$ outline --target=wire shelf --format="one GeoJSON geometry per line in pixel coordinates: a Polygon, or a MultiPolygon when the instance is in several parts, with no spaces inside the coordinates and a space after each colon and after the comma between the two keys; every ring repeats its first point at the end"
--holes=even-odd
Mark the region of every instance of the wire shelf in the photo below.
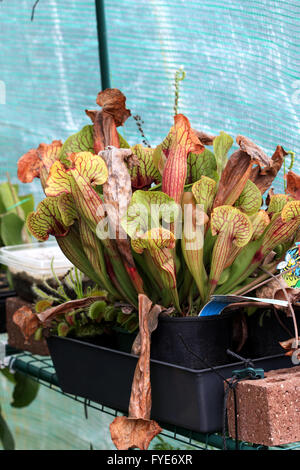
{"type": "MultiPolygon", "coordinates": [[[[31,353],[24,351],[14,355],[14,350],[10,349],[7,353],[12,354],[8,364],[11,369],[25,374],[42,385],[77,402],[84,407],[85,416],[88,417],[88,409],[91,408],[114,417],[124,415],[124,413],[81,397],[72,395],[64,392],[60,389],[51,358],[49,357],[33,355],[31,353]]],[[[222,435],[217,433],[211,434],[203,434],[188,430],[164,423],[159,423],[163,429],[162,435],[175,441],[190,449],[205,450],[223,449],[223,439],[222,435]]],[[[283,445],[275,447],[269,447],[243,442],[239,442],[239,450],[300,450],[300,442],[287,445],[283,445]]],[[[228,437],[226,440],[228,450],[234,450],[236,445],[235,441],[228,437]]]]}

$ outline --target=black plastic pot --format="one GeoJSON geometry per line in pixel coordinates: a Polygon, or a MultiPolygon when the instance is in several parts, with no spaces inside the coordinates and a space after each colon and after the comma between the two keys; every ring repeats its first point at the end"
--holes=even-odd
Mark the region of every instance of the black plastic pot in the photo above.
{"type": "Polygon", "coordinates": [[[233,312],[228,312],[221,315],[202,317],[174,317],[160,318],[157,329],[153,332],[151,340],[151,357],[154,359],[175,364],[193,369],[202,369],[206,363],[212,366],[222,365],[231,361],[225,350],[232,348],[233,312]],[[190,351],[191,350],[202,359],[197,359],[190,351]]]}
{"type": "MultiPolygon", "coordinates": [[[[271,355],[280,354],[284,351],[279,342],[292,338],[295,335],[294,330],[293,319],[289,317],[282,311],[267,310],[265,311],[259,310],[254,314],[247,318],[248,330],[248,338],[241,354],[254,358],[257,358],[271,355]]],[[[296,313],[297,322],[299,331],[300,331],[300,314],[296,313]]]]}
{"type": "MultiPolygon", "coordinates": [[[[53,336],[47,340],[50,351],[60,386],[64,392],[76,395],[124,412],[128,411],[132,383],[134,372],[138,358],[133,355],[75,339],[58,337],[53,336]]],[[[151,359],[152,410],[151,417],[161,423],[166,423],[204,433],[217,431],[222,429],[224,385],[222,378],[210,369],[194,370],[158,361],[151,359]]],[[[268,370],[289,367],[293,365],[289,357],[282,355],[254,361],[257,366],[268,370]]],[[[231,377],[233,369],[242,368],[242,363],[235,363],[217,367],[217,371],[225,378],[231,377]]]]}

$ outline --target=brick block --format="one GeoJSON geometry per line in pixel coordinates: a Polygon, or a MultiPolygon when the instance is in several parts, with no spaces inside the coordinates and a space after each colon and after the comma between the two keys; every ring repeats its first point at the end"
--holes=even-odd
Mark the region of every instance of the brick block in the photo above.
{"type": "MultiPolygon", "coordinates": [[[[237,397],[238,429],[238,438],[243,441],[270,446],[275,446],[300,441],[300,366],[296,366],[288,369],[283,369],[267,372],[264,379],[252,380],[246,380],[239,382],[236,389],[237,397]]],[[[229,392],[227,409],[228,415],[228,428],[230,436],[235,438],[234,404],[233,395],[233,391],[229,392]]]]}
{"type": "Polygon", "coordinates": [[[8,335],[8,344],[17,349],[24,350],[28,351],[34,354],[45,356],[49,355],[49,351],[45,340],[37,341],[32,337],[29,339],[28,344],[25,344],[25,340],[23,335],[21,331],[17,325],[13,321],[12,317],[16,310],[25,305],[26,306],[31,307],[31,304],[22,299],[18,297],[11,297],[6,299],[6,327],[8,335]]]}

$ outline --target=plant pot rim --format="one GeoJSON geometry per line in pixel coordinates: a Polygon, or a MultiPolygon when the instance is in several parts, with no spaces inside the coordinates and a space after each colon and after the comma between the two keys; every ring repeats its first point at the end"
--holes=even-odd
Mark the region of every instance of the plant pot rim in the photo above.
{"type": "Polygon", "coordinates": [[[159,322],[173,322],[171,323],[180,322],[178,323],[184,322],[188,322],[211,321],[223,319],[233,316],[237,311],[233,311],[227,311],[223,313],[215,315],[199,316],[188,316],[182,317],[160,316],[159,318],[159,322]]]}
{"type": "MultiPolygon", "coordinates": [[[[225,367],[237,366],[242,366],[245,364],[241,361],[237,361],[232,363],[215,366],[211,368],[194,369],[163,361],[151,358],[149,363],[154,363],[170,368],[178,369],[189,372],[195,374],[210,372],[214,373],[213,370],[219,370],[225,367]]],[[[53,339],[55,340],[76,342],[80,344],[87,345],[94,349],[98,349],[108,351],[114,354],[129,357],[133,359],[138,360],[139,356],[134,354],[125,352],[110,348],[93,344],[87,341],[68,337],[62,337],[53,334],[46,338],[47,341],[53,339]]],[[[254,364],[258,364],[264,360],[268,360],[273,358],[278,359],[276,358],[286,357],[284,353],[280,354],[272,355],[253,359],[252,361],[254,364]]]]}

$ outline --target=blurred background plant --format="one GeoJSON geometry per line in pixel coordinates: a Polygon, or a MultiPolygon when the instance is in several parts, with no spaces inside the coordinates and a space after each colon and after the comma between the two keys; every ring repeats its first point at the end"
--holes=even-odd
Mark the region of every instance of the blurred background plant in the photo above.
{"type": "MultiPolygon", "coordinates": [[[[31,379],[27,376],[19,372],[12,372],[6,367],[4,368],[0,368],[0,372],[13,386],[12,400],[10,404],[13,408],[23,408],[29,406],[37,396],[39,388],[39,384],[31,379]]],[[[1,405],[0,407],[0,441],[2,445],[4,450],[13,450],[15,447],[15,440],[13,434],[10,429],[9,425],[1,411],[1,405]]]]}

